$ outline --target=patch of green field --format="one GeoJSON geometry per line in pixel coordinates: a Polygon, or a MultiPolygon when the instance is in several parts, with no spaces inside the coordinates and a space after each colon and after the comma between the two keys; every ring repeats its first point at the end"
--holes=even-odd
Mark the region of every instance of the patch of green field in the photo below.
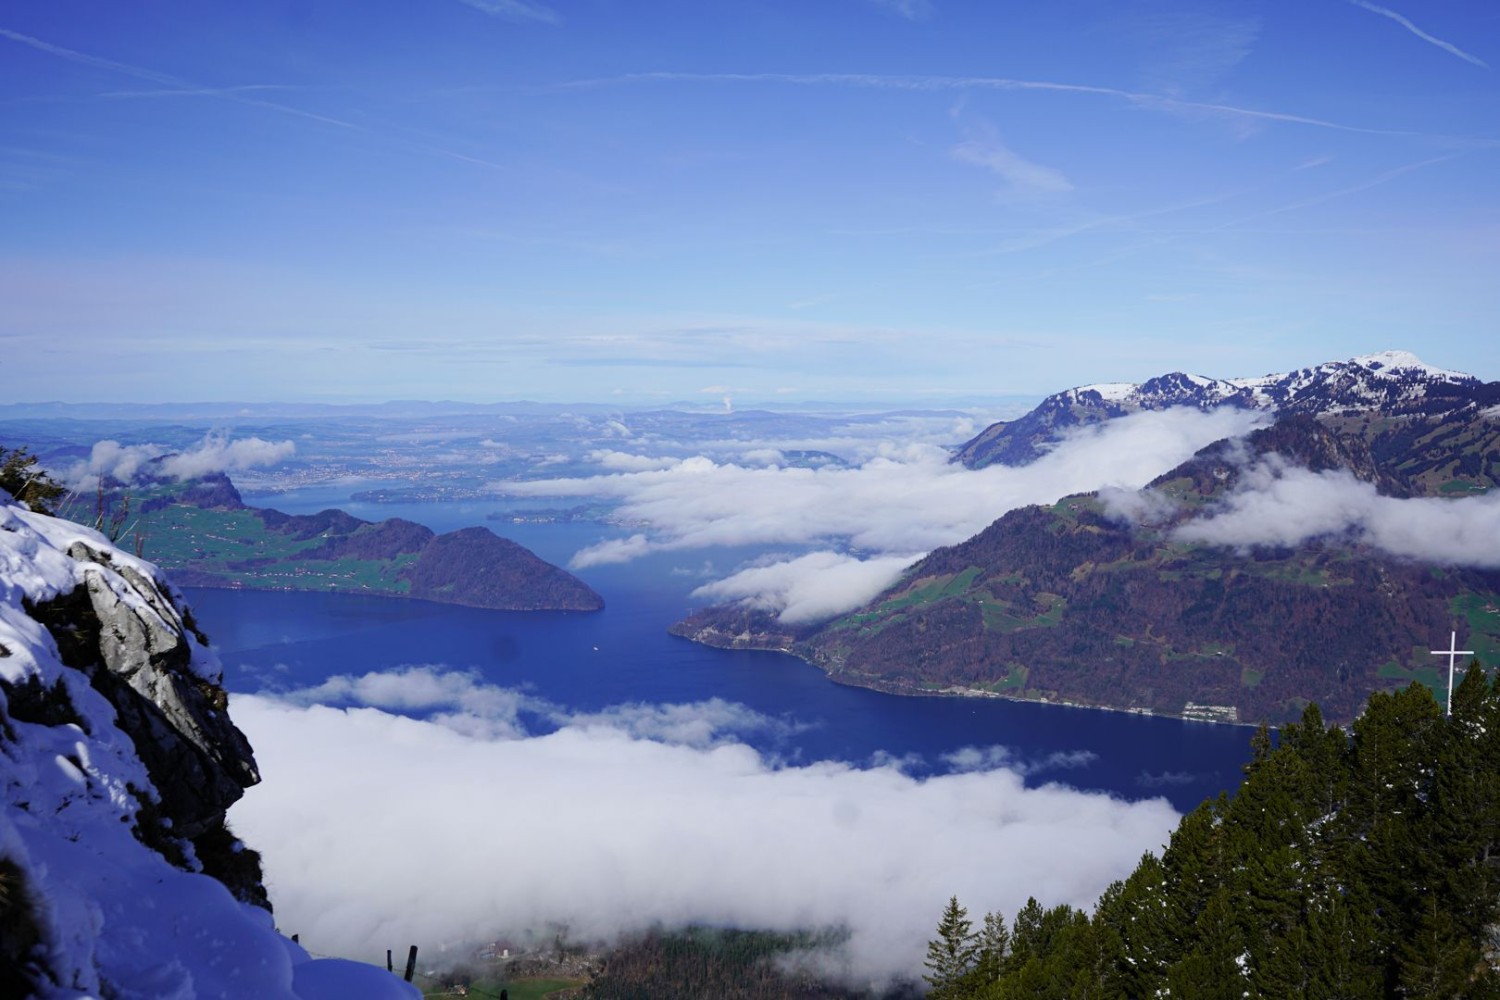
{"type": "Polygon", "coordinates": [[[1481,494],[1487,492],[1487,487],[1471,480],[1463,479],[1451,479],[1439,485],[1438,492],[1445,495],[1458,495],[1481,494]]]}
{"type": "Polygon", "coordinates": [[[931,578],[899,595],[882,603],[865,616],[852,616],[870,619],[910,607],[928,604],[947,598],[963,596],[968,591],[981,571],[980,567],[970,567],[957,574],[946,574],[931,578]]]}
{"type": "Polygon", "coordinates": [[[1103,505],[1096,497],[1088,496],[1070,496],[1061,500],[1051,508],[1052,512],[1059,517],[1071,523],[1075,523],[1080,513],[1085,512],[1099,513],[1103,511],[1103,505]]]}
{"type": "MultiPolygon", "coordinates": [[[[1398,682],[1392,687],[1405,687],[1414,682],[1420,683],[1430,689],[1440,705],[1445,702],[1447,691],[1447,674],[1446,665],[1423,666],[1415,668],[1402,668],[1393,662],[1382,665],[1377,674],[1382,678],[1398,682]]],[[[1455,684],[1458,675],[1455,673],[1455,684]]]]}
{"type": "Polygon", "coordinates": [[[985,627],[993,631],[1010,632],[1032,628],[1053,627],[1059,624],[1067,608],[1067,600],[1058,594],[1043,592],[1035,597],[1036,612],[1029,614],[1020,613],[1014,605],[991,598],[980,602],[985,627]]]}
{"type": "Polygon", "coordinates": [[[1240,682],[1244,687],[1253,689],[1258,686],[1264,675],[1263,671],[1255,670],[1245,666],[1241,671],[1241,677],[1240,682]]]}
{"type": "Polygon", "coordinates": [[[383,593],[409,593],[410,581],[398,578],[400,571],[416,561],[416,554],[403,554],[389,561],[369,560],[310,561],[278,563],[248,571],[225,570],[220,574],[227,582],[246,586],[301,590],[328,590],[383,593]]]}
{"type": "MultiPolygon", "coordinates": [[[[399,575],[417,560],[417,553],[406,553],[389,560],[306,560],[298,557],[325,542],[323,535],[303,540],[267,529],[262,519],[252,510],[212,510],[185,504],[175,504],[148,512],[126,526],[122,544],[130,544],[138,526],[143,535],[142,555],[167,569],[191,569],[218,577],[226,584],[254,588],[400,594],[409,593],[411,585],[399,575]]],[[[136,497],[140,503],[150,496],[136,497]]]]}
{"type": "Polygon", "coordinates": [[[248,510],[238,511],[207,510],[193,506],[175,505],[150,512],[140,519],[140,526],[144,531],[144,557],[168,566],[194,565],[208,571],[219,571],[223,563],[251,558],[285,559],[300,551],[318,545],[322,540],[297,541],[289,536],[267,531],[260,517],[248,510]]]}
{"type": "Polygon", "coordinates": [[[1008,663],[1005,676],[987,686],[988,690],[998,693],[1015,692],[1024,690],[1029,676],[1029,668],[1019,663],[1008,663]]]}
{"type": "Polygon", "coordinates": [[[1295,560],[1287,560],[1282,562],[1250,563],[1244,567],[1248,571],[1269,578],[1296,585],[1312,587],[1323,587],[1347,582],[1332,577],[1324,568],[1308,565],[1295,560]]]}
{"type": "Polygon", "coordinates": [[[1159,492],[1181,500],[1186,494],[1194,492],[1194,481],[1189,477],[1184,476],[1171,479],[1160,484],[1157,488],[1159,492]]]}
{"type": "Polygon", "coordinates": [[[1450,610],[1465,621],[1469,628],[1469,636],[1465,645],[1473,650],[1483,665],[1500,665],[1500,604],[1490,595],[1468,593],[1455,596],[1450,602],[1450,610]]]}

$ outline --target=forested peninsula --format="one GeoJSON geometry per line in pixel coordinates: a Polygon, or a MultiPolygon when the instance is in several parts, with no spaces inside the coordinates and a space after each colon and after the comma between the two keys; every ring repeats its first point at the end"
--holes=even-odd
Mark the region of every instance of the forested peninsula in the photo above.
{"type": "Polygon", "coordinates": [[[138,485],[109,484],[94,498],[59,509],[64,515],[99,527],[169,571],[178,585],[217,588],[310,591],[401,597],[498,610],[535,611],[597,611],[604,600],[583,581],[482,525],[439,535],[423,525],[397,518],[370,523],[335,508],[304,516],[245,505],[229,478],[221,473],[183,482],[150,480],[138,485]]]}

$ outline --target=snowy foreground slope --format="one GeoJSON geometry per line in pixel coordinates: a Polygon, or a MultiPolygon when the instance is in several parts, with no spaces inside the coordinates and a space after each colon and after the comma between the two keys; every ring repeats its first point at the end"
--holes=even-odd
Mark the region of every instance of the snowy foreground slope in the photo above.
{"type": "Polygon", "coordinates": [[[260,881],[258,857],[227,834],[223,813],[258,776],[248,743],[228,718],[218,663],[200,638],[181,598],[153,566],[119,550],[94,531],[25,510],[0,491],[0,832],[0,996],[158,998],[232,997],[278,998],[417,997],[417,991],[381,968],[339,960],[315,960],[275,931],[260,881]]]}

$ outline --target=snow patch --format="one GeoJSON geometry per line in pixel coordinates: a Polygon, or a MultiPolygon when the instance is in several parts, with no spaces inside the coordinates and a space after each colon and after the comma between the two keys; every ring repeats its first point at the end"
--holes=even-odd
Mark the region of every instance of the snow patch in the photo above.
{"type": "MultiPolygon", "coordinates": [[[[83,676],[63,663],[52,636],[26,612],[26,602],[44,602],[93,581],[107,586],[141,615],[175,614],[152,588],[165,591],[155,567],[116,548],[97,532],[0,501],[0,647],[0,677],[11,687],[34,680],[48,690],[60,685],[81,724],[46,725],[12,718],[8,700],[0,693],[0,712],[14,738],[0,739],[0,854],[16,863],[29,890],[42,939],[37,958],[53,979],[40,984],[39,998],[240,996],[292,1000],[354,996],[416,998],[419,992],[381,969],[356,963],[315,960],[276,933],[269,913],[235,899],[224,885],[209,876],[180,869],[137,840],[133,832],[142,797],[155,795],[133,739],[117,726],[115,709],[83,676]],[[67,554],[79,542],[98,556],[98,562],[67,554]]],[[[194,666],[202,676],[218,679],[218,661],[194,642],[194,666]]]]}

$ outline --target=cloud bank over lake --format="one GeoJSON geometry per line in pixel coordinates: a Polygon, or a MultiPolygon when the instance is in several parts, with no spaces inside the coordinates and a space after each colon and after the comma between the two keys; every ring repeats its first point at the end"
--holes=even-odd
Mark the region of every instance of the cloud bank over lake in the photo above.
{"type": "MultiPolygon", "coordinates": [[[[992,466],[975,471],[949,461],[948,450],[931,444],[887,445],[856,466],[808,468],[720,461],[699,455],[656,468],[655,456],[642,456],[639,469],[596,476],[493,484],[498,492],[527,497],[588,497],[618,501],[617,519],[640,530],[582,549],[571,560],[574,569],[629,561],[654,552],[741,545],[796,546],[813,550],[782,559],[773,572],[766,566],[749,567],[698,592],[707,599],[741,599],[781,614],[789,622],[811,621],[849,611],[894,581],[907,564],[934,548],[969,538],[1011,509],[1103,487],[1137,489],[1213,441],[1245,434],[1269,420],[1262,412],[1223,409],[1207,412],[1183,408],[1132,415],[1075,431],[1037,461],[1024,467],[992,466]]],[[[611,470],[629,466],[619,455],[611,455],[611,470]]]]}
{"type": "Polygon", "coordinates": [[[1162,799],[1133,803],[1055,785],[1027,789],[1022,774],[1087,766],[1087,758],[1025,762],[1001,748],[973,748],[961,772],[917,780],[896,764],[790,763],[755,751],[737,735],[782,723],[728,702],[627,706],[576,716],[524,693],[484,685],[471,675],[425,667],[340,678],[288,696],[236,695],[234,717],[253,742],[265,779],[230,814],[235,831],[262,852],[279,926],[316,951],[378,960],[384,950],[417,943],[425,950],[566,923],[575,939],[606,938],[623,931],[691,922],[765,928],[847,926],[850,969],[862,977],[920,973],[923,948],[944,900],[960,890],[970,908],[1014,914],[1027,897],[1088,906],[1105,886],[1163,843],[1179,817],[1162,799]],[[524,713],[541,716],[557,729],[528,736],[524,713]]]}

